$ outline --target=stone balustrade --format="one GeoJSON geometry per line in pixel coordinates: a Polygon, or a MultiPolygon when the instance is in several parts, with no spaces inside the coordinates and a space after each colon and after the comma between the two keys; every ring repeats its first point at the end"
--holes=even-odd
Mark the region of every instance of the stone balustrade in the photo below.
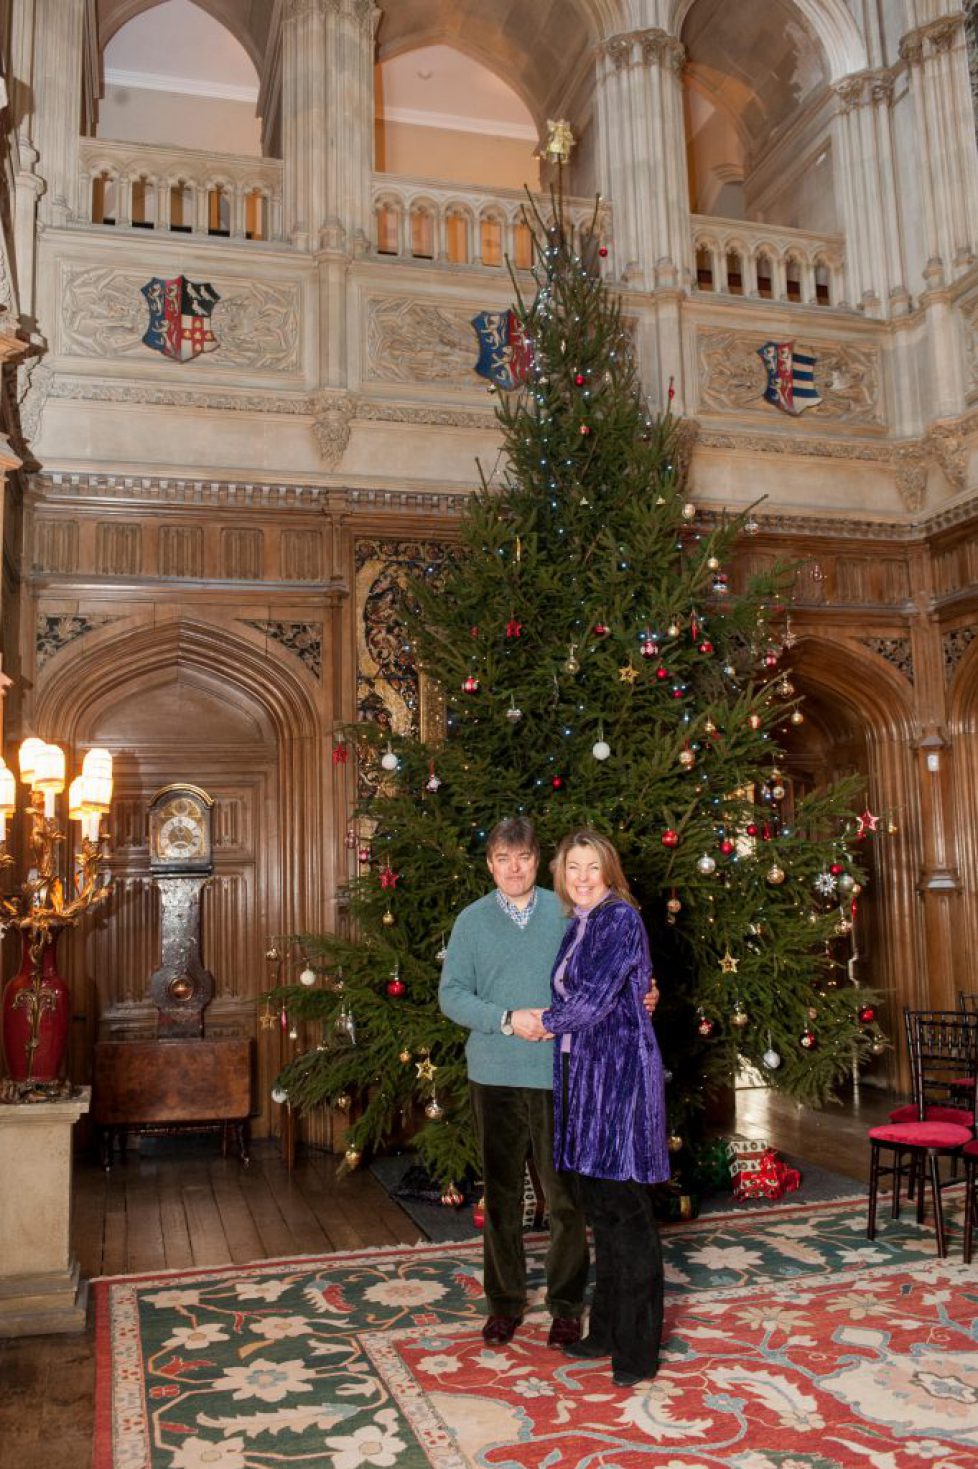
{"type": "MultiPolygon", "coordinates": [[[[519,270],[532,264],[532,235],[525,218],[529,200],[523,191],[499,189],[490,192],[473,186],[435,184],[428,180],[375,174],[373,179],[374,255],[378,258],[410,259],[438,264],[469,265],[504,268],[508,259],[519,270]]],[[[594,200],[564,199],[565,215],[582,238],[593,232],[600,239],[607,233],[610,211],[604,203],[597,212],[594,200]]],[[[535,196],[537,205],[545,215],[550,210],[549,201],[535,196]]]]}
{"type": "Polygon", "coordinates": [[[129,231],[144,229],[243,240],[279,241],[283,240],[282,165],[279,160],[238,155],[215,155],[199,151],[87,138],[80,140],[79,214],[82,222],[129,231]]]}
{"type": "Polygon", "coordinates": [[[786,227],[693,215],[691,221],[696,269],[694,290],[773,301],[844,308],[844,242],[841,236],[814,233],[786,227]]]}

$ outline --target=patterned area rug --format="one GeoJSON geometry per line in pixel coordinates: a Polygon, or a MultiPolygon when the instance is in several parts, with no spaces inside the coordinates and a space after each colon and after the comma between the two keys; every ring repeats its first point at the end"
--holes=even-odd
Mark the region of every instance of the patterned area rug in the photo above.
{"type": "Polygon", "coordinates": [[[510,1347],[490,1350],[482,1343],[481,1250],[479,1243],[398,1248],[96,1283],[98,1377],[94,1469],[280,1469],[284,1466],[399,1469],[710,1469],[719,1464],[742,1469],[929,1469],[972,1469],[978,1461],[978,1278],[956,1260],[937,1261],[931,1232],[887,1218],[875,1243],[866,1242],[864,1198],[742,1215],[713,1216],[663,1230],[668,1285],[665,1350],[656,1382],[621,1391],[612,1385],[607,1363],[574,1362],[547,1349],[542,1294],[542,1240],[530,1241],[533,1307],[510,1347]]]}

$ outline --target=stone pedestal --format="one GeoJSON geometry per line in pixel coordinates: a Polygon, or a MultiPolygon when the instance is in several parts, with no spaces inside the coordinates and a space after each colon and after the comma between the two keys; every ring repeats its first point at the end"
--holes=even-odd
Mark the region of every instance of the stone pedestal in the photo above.
{"type": "Polygon", "coordinates": [[[90,1089],[86,1088],[74,1099],[45,1103],[0,1106],[0,1337],[83,1331],[85,1324],[88,1289],[70,1249],[72,1153],[72,1129],[78,1118],[89,1110],[90,1089]]]}

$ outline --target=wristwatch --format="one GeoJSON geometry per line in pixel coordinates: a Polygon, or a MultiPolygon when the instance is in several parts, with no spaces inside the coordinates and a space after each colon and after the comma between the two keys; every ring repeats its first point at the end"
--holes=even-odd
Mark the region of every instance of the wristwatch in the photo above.
{"type": "Polygon", "coordinates": [[[511,1036],[514,1034],[514,1027],[512,1022],[513,1010],[506,1010],[503,1014],[500,1027],[501,1031],[504,1035],[511,1036]]]}

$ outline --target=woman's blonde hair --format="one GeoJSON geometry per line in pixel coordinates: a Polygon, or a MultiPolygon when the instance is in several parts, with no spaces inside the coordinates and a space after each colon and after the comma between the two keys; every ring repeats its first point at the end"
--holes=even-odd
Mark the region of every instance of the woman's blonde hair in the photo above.
{"type": "Polygon", "coordinates": [[[602,880],[615,895],[637,909],[638,905],[632,894],[617,851],[612,842],[601,833],[589,828],[581,828],[568,833],[561,841],[550,866],[556,894],[567,910],[571,911],[574,905],[569,893],[566,877],[566,862],[569,851],[576,846],[591,847],[600,860],[602,880]]]}

